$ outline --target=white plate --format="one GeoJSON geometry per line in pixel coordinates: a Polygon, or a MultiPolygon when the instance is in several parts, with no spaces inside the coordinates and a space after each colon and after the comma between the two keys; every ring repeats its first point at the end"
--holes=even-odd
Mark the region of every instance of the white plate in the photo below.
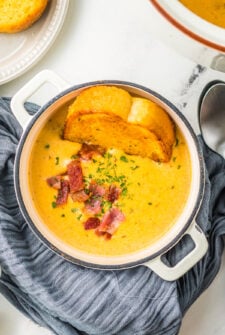
{"type": "Polygon", "coordinates": [[[69,0],[51,0],[48,5],[44,13],[40,19],[28,29],[19,33],[11,34],[6,34],[0,33],[0,85],[17,77],[26,71],[38,61],[47,51],[53,43],[61,28],[68,8],[69,0]]]}

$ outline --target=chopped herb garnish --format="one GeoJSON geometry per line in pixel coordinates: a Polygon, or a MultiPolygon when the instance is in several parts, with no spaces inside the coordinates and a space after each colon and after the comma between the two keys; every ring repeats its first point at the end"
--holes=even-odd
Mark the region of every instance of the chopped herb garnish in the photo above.
{"type": "Polygon", "coordinates": [[[56,208],[57,206],[56,202],[54,200],[52,203],[52,208],[56,208]]]}
{"type": "Polygon", "coordinates": [[[124,162],[128,162],[129,161],[126,156],[122,156],[121,155],[120,160],[124,162]]]}
{"type": "Polygon", "coordinates": [[[179,165],[178,164],[177,169],[180,169],[181,167],[181,165],[179,165]]]}
{"type": "Polygon", "coordinates": [[[47,143],[44,147],[45,149],[49,149],[50,147],[49,143],[48,145],[47,143]]]}
{"type": "Polygon", "coordinates": [[[171,189],[174,189],[176,187],[173,185],[172,184],[171,189]]]}
{"type": "Polygon", "coordinates": [[[76,154],[75,154],[71,156],[71,159],[77,159],[79,156],[76,154]]]}
{"type": "Polygon", "coordinates": [[[61,218],[62,216],[64,219],[65,215],[66,214],[61,214],[61,218]]]}
{"type": "Polygon", "coordinates": [[[71,211],[73,213],[75,213],[79,210],[76,208],[72,208],[71,211]]]}
{"type": "Polygon", "coordinates": [[[100,172],[104,171],[104,167],[100,168],[99,166],[96,171],[98,173],[102,173],[100,172]]]}
{"type": "Polygon", "coordinates": [[[82,216],[82,214],[80,214],[77,218],[77,220],[80,220],[82,216]]]}
{"type": "Polygon", "coordinates": [[[59,156],[55,157],[55,165],[58,165],[59,163],[59,157],[57,157],[59,156]]]}
{"type": "Polygon", "coordinates": [[[131,170],[133,170],[133,171],[139,168],[139,166],[137,165],[132,167],[131,166],[131,170]]]}
{"type": "Polygon", "coordinates": [[[92,159],[93,163],[96,163],[97,161],[98,160],[92,159]]]}
{"type": "Polygon", "coordinates": [[[176,157],[174,157],[172,159],[174,163],[176,161],[176,157]]]}
{"type": "Polygon", "coordinates": [[[148,202],[148,205],[152,205],[152,202],[148,202]]]}
{"type": "Polygon", "coordinates": [[[122,194],[124,196],[126,196],[128,191],[126,187],[124,189],[123,187],[122,194]]]}

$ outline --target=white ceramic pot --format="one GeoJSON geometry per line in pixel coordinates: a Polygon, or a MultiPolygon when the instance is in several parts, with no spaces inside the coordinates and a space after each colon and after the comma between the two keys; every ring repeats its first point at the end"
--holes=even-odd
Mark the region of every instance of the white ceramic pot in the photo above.
{"type": "MultiPolygon", "coordinates": [[[[221,71],[225,72],[225,29],[215,25],[201,18],[188,9],[178,0],[149,0],[152,7],[173,29],[164,29],[164,33],[168,36],[164,36],[171,44],[175,48],[182,51],[182,53],[194,60],[205,65],[221,71]]],[[[155,29],[160,29],[159,27],[155,29]]]]}
{"type": "Polygon", "coordinates": [[[21,210],[26,220],[32,229],[43,242],[50,248],[68,260],[84,266],[101,269],[120,269],[144,265],[149,267],[160,276],[166,280],[174,280],[180,277],[198,262],[206,252],[208,246],[206,238],[204,234],[195,222],[195,218],[200,206],[202,200],[204,189],[204,172],[203,159],[196,136],[188,122],[180,112],[168,101],[157,93],[149,89],[133,83],[112,80],[92,82],[74,86],[71,87],[55,74],[47,70],[40,73],[24,86],[13,98],[11,104],[12,110],[18,120],[24,129],[17,151],[15,163],[15,186],[18,202],[21,210]],[[192,168],[192,177],[189,196],[183,211],[171,229],[158,241],[143,250],[124,256],[107,257],[88,254],[80,251],[64,243],[58,238],[53,235],[39,216],[32,201],[31,195],[29,194],[28,171],[28,163],[31,149],[39,131],[45,124],[48,119],[53,116],[57,109],[73,100],[83,89],[96,85],[113,85],[124,88],[131,93],[153,100],[165,109],[169,114],[181,131],[186,141],[189,148],[192,168]],[[24,102],[47,81],[57,87],[60,93],[41,108],[33,117],[29,116],[24,108],[24,102]],[[169,267],[161,261],[161,256],[170,249],[186,234],[190,236],[194,243],[194,249],[173,267],[169,267]]]}

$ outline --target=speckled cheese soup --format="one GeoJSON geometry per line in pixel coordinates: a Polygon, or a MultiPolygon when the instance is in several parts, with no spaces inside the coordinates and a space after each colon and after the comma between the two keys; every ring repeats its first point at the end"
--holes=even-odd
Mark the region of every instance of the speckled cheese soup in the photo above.
{"type": "Polygon", "coordinates": [[[192,175],[190,157],[187,145],[179,129],[175,127],[175,140],[172,146],[172,153],[170,159],[166,162],[157,161],[150,158],[126,153],[120,148],[113,147],[105,148],[95,145],[65,140],[62,135],[68,109],[62,106],[46,123],[39,133],[31,151],[29,163],[29,183],[30,191],[35,208],[44,223],[52,233],[65,243],[81,251],[91,254],[109,256],[117,256],[135,252],[149,246],[158,240],[170,230],[183,210],[189,194],[192,175]]]}
{"type": "Polygon", "coordinates": [[[207,21],[212,23],[223,28],[225,28],[225,1],[223,0],[180,0],[180,2],[194,13],[207,21]]]}

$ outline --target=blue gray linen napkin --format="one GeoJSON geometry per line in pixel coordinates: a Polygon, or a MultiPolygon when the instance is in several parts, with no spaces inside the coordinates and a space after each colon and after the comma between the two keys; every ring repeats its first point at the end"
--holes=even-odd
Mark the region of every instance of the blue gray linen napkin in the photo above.
{"type": "MultiPolygon", "coordinates": [[[[204,200],[198,215],[197,221],[207,235],[210,247],[206,256],[189,272],[176,282],[165,282],[145,266],[141,266],[131,269],[118,271],[101,271],[84,268],[73,264],[65,260],[47,248],[39,240],[31,230],[20,213],[15,195],[13,183],[13,168],[15,152],[22,130],[9,109],[9,99],[0,97],[0,263],[2,267],[2,274],[0,278],[0,292],[22,312],[37,323],[50,329],[56,334],[61,335],[89,334],[106,335],[120,334],[141,335],[173,335],[178,334],[184,313],[195,300],[209,285],[219,270],[223,248],[223,235],[225,231],[225,168],[224,159],[207,148],[199,137],[204,154],[207,171],[206,186],[204,200]]],[[[190,241],[183,240],[167,257],[172,262],[186,251],[190,241]]],[[[32,114],[37,110],[37,106],[28,103],[27,107],[32,114]]]]}

